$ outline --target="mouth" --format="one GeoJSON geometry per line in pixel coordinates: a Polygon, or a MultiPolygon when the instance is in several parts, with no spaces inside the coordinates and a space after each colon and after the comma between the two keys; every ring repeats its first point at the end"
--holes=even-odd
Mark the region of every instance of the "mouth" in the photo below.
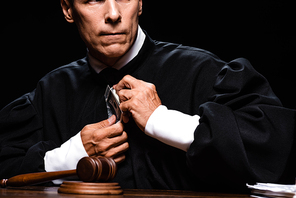
{"type": "Polygon", "coordinates": [[[115,33],[111,32],[103,32],[99,35],[104,36],[114,36],[123,35],[126,33],[118,32],[113,32],[115,33]]]}

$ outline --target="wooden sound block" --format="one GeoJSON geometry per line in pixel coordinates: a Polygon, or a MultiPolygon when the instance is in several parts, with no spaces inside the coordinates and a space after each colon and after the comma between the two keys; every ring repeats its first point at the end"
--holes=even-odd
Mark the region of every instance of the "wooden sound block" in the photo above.
{"type": "Polygon", "coordinates": [[[118,195],[123,193],[123,191],[119,185],[117,184],[119,183],[94,183],[82,182],[68,181],[64,181],[63,183],[58,190],[59,193],[74,194],[96,195],[118,195]]]}

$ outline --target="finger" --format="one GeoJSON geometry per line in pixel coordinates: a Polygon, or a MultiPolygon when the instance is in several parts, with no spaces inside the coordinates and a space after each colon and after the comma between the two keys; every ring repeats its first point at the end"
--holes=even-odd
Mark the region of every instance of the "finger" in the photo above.
{"type": "Polygon", "coordinates": [[[97,129],[100,129],[105,128],[114,124],[115,124],[116,120],[116,117],[117,116],[113,115],[111,117],[107,119],[97,123],[91,125],[97,129]]]}
{"type": "MultiPolygon", "coordinates": [[[[81,131],[82,140],[92,138],[93,134],[101,129],[111,126],[115,123],[116,119],[116,116],[114,115],[113,114],[110,118],[97,123],[86,125],[81,131]]],[[[101,135],[99,136],[102,136],[102,132],[100,132],[101,135]]]]}
{"type": "Polygon", "coordinates": [[[126,142],[116,147],[114,147],[109,150],[108,151],[105,155],[105,157],[114,158],[119,155],[123,154],[124,153],[128,150],[129,146],[128,142],[126,142]]]}
{"type": "Polygon", "coordinates": [[[139,108],[138,99],[136,98],[132,98],[128,100],[121,103],[120,102],[120,106],[119,106],[122,111],[125,112],[125,116],[126,115],[128,111],[131,115],[134,108],[135,109],[139,108]]]}
{"type": "Polygon", "coordinates": [[[125,159],[126,158],[124,154],[120,154],[122,155],[119,155],[113,158],[113,160],[114,160],[116,164],[118,164],[122,163],[125,159]]]}
{"type": "Polygon", "coordinates": [[[133,101],[130,101],[134,99],[129,99],[131,100],[128,100],[124,102],[121,103],[119,107],[120,107],[120,108],[123,112],[122,120],[124,123],[128,123],[129,119],[129,118],[132,114],[131,115],[131,110],[133,107],[131,106],[132,102],[133,101]]]}
{"type": "Polygon", "coordinates": [[[100,142],[104,141],[104,139],[108,139],[107,140],[110,138],[122,135],[123,131],[123,124],[120,122],[117,123],[112,125],[113,126],[106,127],[102,129],[97,129],[93,131],[90,135],[90,143],[94,144],[98,144],[100,142]]]}
{"type": "Polygon", "coordinates": [[[129,121],[129,117],[131,116],[130,112],[126,111],[124,112],[123,113],[122,120],[124,123],[128,123],[129,121]]]}
{"type": "Polygon", "coordinates": [[[118,97],[119,95],[120,102],[123,102],[128,100],[132,98],[133,96],[133,91],[130,89],[123,89],[117,92],[118,97]]]}
{"type": "Polygon", "coordinates": [[[136,84],[137,79],[129,75],[126,75],[123,79],[119,81],[119,82],[115,87],[116,92],[119,92],[120,90],[128,88],[128,89],[132,89],[136,84]]]}
{"type": "Polygon", "coordinates": [[[100,157],[98,156],[107,157],[113,157],[119,153],[121,153],[127,150],[129,146],[127,140],[127,136],[125,133],[125,137],[118,138],[117,137],[115,141],[114,138],[109,139],[105,139],[104,141],[99,144],[96,144],[93,148],[94,151],[90,154],[100,157]]]}
{"type": "Polygon", "coordinates": [[[116,116],[114,115],[113,115],[107,119],[109,121],[109,125],[107,126],[110,126],[114,124],[115,124],[116,120],[116,116]]]}
{"type": "Polygon", "coordinates": [[[126,132],[123,132],[122,135],[114,137],[109,139],[111,141],[110,144],[110,145],[108,149],[110,149],[118,146],[126,142],[127,142],[128,137],[126,132]]]}
{"type": "Polygon", "coordinates": [[[122,123],[120,122],[117,123],[111,126],[107,129],[108,131],[108,136],[106,137],[110,138],[122,135],[124,127],[122,123]]]}
{"type": "Polygon", "coordinates": [[[126,158],[124,153],[129,149],[129,145],[126,141],[126,143],[122,145],[120,152],[117,153],[113,158],[115,162],[116,163],[118,164],[124,161],[126,158]]]}

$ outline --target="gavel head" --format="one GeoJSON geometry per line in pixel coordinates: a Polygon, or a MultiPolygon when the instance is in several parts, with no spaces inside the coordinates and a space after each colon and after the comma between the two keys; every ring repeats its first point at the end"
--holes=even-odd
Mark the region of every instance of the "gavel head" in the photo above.
{"type": "Polygon", "coordinates": [[[97,158],[93,157],[84,157],[78,162],[76,170],[79,179],[85,182],[104,181],[112,180],[115,176],[117,169],[116,164],[113,159],[109,158],[105,158],[101,157],[97,158]]]}

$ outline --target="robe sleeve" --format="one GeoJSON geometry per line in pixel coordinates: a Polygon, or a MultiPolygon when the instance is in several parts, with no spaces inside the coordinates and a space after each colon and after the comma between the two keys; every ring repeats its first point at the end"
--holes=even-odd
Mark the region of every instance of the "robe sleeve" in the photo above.
{"type": "Polygon", "coordinates": [[[214,185],[234,188],[243,187],[248,182],[278,182],[284,173],[291,151],[294,140],[294,129],[295,111],[289,109],[283,108],[280,101],[274,94],[265,78],[254,70],[250,63],[245,59],[236,59],[223,67],[219,72],[213,87],[213,93],[206,102],[199,107],[200,124],[196,129],[194,135],[194,141],[191,145],[187,153],[187,163],[194,174],[203,181],[205,185],[209,184],[214,185]]]}
{"type": "Polygon", "coordinates": [[[36,98],[36,90],[32,92],[24,95],[3,108],[0,112],[0,178],[7,178],[19,174],[44,171],[44,161],[43,159],[46,152],[56,147],[55,143],[51,141],[43,141],[43,128],[40,108],[37,106],[41,106],[36,98]]]}

